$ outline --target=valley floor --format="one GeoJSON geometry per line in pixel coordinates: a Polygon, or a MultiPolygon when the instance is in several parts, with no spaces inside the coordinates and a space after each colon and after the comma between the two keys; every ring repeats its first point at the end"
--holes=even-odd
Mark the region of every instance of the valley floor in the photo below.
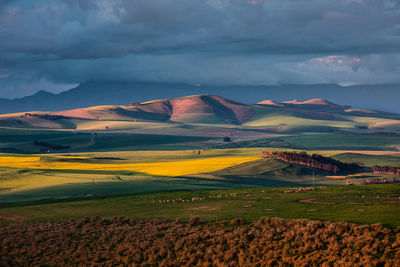
{"type": "Polygon", "coordinates": [[[264,159],[260,156],[262,151],[302,151],[298,150],[279,148],[232,148],[226,149],[181,150],[159,151],[118,151],[28,155],[22,154],[0,154],[0,203],[5,203],[53,198],[66,198],[84,196],[95,194],[100,195],[123,193],[133,193],[138,194],[148,192],[193,189],[197,190],[233,188],[274,187],[320,185],[344,185],[347,180],[351,180],[354,185],[368,179],[372,178],[391,177],[386,175],[375,175],[368,168],[378,165],[400,166],[400,152],[392,151],[354,151],[340,150],[308,151],[309,154],[316,153],[335,158],[344,162],[358,162],[367,167],[365,172],[354,175],[337,175],[316,171],[313,178],[313,170],[289,164],[282,161],[271,159],[264,159]]]}

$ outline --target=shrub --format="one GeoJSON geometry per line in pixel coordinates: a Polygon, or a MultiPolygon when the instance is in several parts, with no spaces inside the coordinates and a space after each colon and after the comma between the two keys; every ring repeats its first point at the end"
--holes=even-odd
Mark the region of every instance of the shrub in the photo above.
{"type": "MultiPolygon", "coordinates": [[[[253,224],[246,224],[243,219],[234,219],[229,223],[202,223],[202,227],[188,227],[184,224],[162,220],[137,220],[121,217],[109,219],[94,217],[76,221],[71,220],[64,222],[28,224],[18,224],[0,227],[0,254],[1,266],[67,266],[86,265],[179,266],[320,266],[400,266],[400,228],[390,229],[378,224],[374,225],[360,225],[344,222],[335,223],[304,220],[287,220],[275,218],[263,218],[253,224]]],[[[187,225],[198,225],[201,219],[195,215],[187,225]]]]}

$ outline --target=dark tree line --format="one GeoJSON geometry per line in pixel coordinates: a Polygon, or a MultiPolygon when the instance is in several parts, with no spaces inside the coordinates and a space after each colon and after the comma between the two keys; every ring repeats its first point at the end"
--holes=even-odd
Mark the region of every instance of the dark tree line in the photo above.
{"type": "Polygon", "coordinates": [[[282,151],[284,152],[264,152],[261,154],[265,157],[274,158],[293,164],[305,166],[330,172],[335,173],[352,173],[357,172],[362,170],[362,167],[355,163],[348,164],[334,159],[317,154],[310,155],[305,152],[299,152],[301,153],[282,151]]]}
{"type": "Polygon", "coordinates": [[[59,145],[45,142],[39,141],[34,141],[34,143],[35,145],[43,147],[48,149],[57,150],[68,149],[71,147],[69,146],[59,145]]]}
{"type": "Polygon", "coordinates": [[[378,184],[391,184],[400,183],[400,179],[392,178],[374,178],[372,179],[364,180],[360,182],[361,185],[378,184]]]}
{"type": "Polygon", "coordinates": [[[372,167],[374,174],[384,174],[399,175],[400,177],[400,168],[398,167],[384,166],[380,166],[376,165],[372,167]]]}

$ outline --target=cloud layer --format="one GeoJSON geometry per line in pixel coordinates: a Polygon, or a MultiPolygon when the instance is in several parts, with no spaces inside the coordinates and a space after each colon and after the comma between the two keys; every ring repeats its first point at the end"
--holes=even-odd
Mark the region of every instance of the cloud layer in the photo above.
{"type": "Polygon", "coordinates": [[[0,0],[0,97],[13,97],[28,94],[41,89],[57,91],[87,80],[103,80],[183,82],[197,84],[269,84],[292,83],[310,84],[317,83],[368,84],[400,83],[400,2],[396,0],[161,0],[65,0],[61,1],[43,0],[28,1],[20,0],[0,0]]]}

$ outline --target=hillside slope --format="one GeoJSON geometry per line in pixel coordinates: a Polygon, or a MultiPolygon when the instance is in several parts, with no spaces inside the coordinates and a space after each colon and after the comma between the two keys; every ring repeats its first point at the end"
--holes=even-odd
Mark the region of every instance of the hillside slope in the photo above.
{"type": "Polygon", "coordinates": [[[348,130],[361,132],[382,131],[388,131],[392,132],[400,130],[400,115],[386,112],[353,108],[332,103],[323,99],[313,99],[306,101],[288,101],[279,103],[271,100],[265,100],[255,104],[245,104],[214,95],[193,95],[171,99],[162,99],[139,103],[135,102],[125,106],[113,105],[98,106],[54,112],[35,112],[17,113],[0,115],[0,127],[26,128],[93,130],[114,130],[162,128],[179,128],[196,127],[203,125],[208,127],[231,128],[240,128],[244,130],[264,130],[282,132],[286,131],[315,132],[329,132],[337,130],[348,130]]]}
{"type": "Polygon", "coordinates": [[[172,99],[167,99],[157,100],[139,103],[133,103],[129,106],[103,106],[48,113],[50,114],[73,118],[103,120],[133,120],[156,121],[165,121],[189,123],[205,123],[240,124],[250,119],[255,114],[255,110],[251,106],[226,99],[218,96],[206,95],[196,95],[172,99]]]}

